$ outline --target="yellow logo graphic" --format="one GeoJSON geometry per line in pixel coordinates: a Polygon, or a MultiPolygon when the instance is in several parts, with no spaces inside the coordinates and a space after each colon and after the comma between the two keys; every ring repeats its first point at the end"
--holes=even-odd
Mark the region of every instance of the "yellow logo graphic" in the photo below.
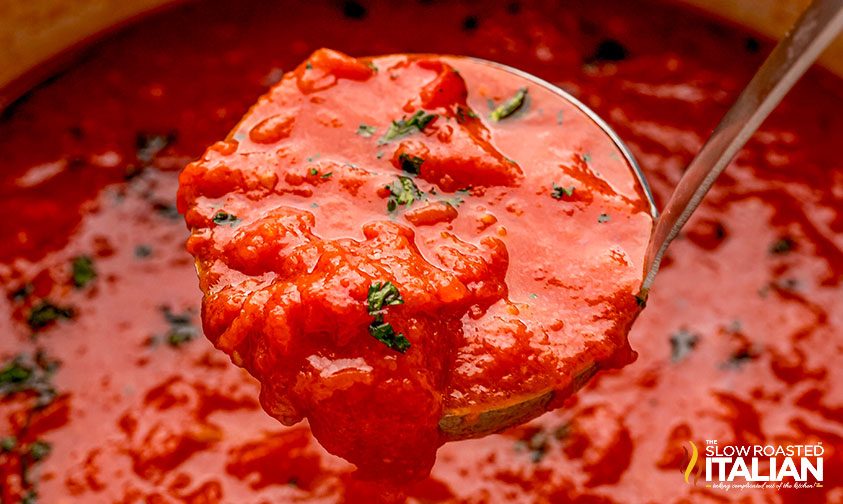
{"type": "Polygon", "coordinates": [[[680,467],[680,471],[684,472],[684,479],[686,484],[690,484],[689,478],[692,472],[694,472],[694,486],[696,484],[702,468],[697,463],[699,456],[698,448],[693,441],[687,441],[691,447],[691,452],[689,455],[688,449],[683,446],[683,450],[685,454],[684,460],[687,460],[687,464],[684,468],[680,467]]]}

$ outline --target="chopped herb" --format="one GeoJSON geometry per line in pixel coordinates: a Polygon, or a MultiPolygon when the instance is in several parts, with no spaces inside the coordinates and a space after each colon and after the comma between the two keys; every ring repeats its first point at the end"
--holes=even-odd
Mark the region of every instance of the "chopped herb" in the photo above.
{"type": "Polygon", "coordinates": [[[328,172],[326,173],[321,175],[320,178],[323,179],[327,179],[331,177],[332,176],[332,172],[328,172]]]}
{"type": "Polygon", "coordinates": [[[379,68],[371,61],[369,61],[368,63],[367,61],[367,66],[375,72],[379,72],[379,68]]]}
{"type": "Polygon", "coordinates": [[[376,132],[377,129],[373,126],[368,125],[363,123],[361,123],[358,127],[356,134],[363,137],[368,138],[372,137],[376,132]]]}
{"type": "Polygon", "coordinates": [[[387,306],[399,305],[404,303],[399,291],[391,282],[375,282],[370,285],[367,297],[367,307],[369,315],[375,317],[369,327],[370,334],[393,350],[403,353],[410,347],[410,343],[403,334],[396,334],[393,327],[383,319],[384,309],[387,306]]]}
{"type": "Polygon", "coordinates": [[[399,156],[399,164],[401,169],[406,172],[416,175],[420,173],[420,169],[425,160],[418,156],[413,156],[402,152],[399,156]]]}
{"type": "Polygon", "coordinates": [[[699,340],[699,336],[684,329],[681,329],[670,336],[671,352],[671,361],[675,363],[682,360],[694,350],[699,340]]]}
{"type": "Polygon", "coordinates": [[[592,157],[590,153],[584,153],[583,155],[582,153],[581,159],[587,164],[591,163],[592,157]]]}
{"type": "Polygon", "coordinates": [[[562,199],[566,197],[570,197],[573,195],[575,188],[574,186],[565,187],[559,186],[555,183],[553,184],[551,195],[554,199],[562,199]]]}
{"type": "Polygon", "coordinates": [[[795,242],[789,237],[784,237],[775,241],[769,248],[769,252],[774,255],[784,255],[790,252],[795,247],[795,242]]]}
{"type": "Polygon", "coordinates": [[[17,444],[17,438],[14,436],[7,436],[0,439],[0,449],[4,452],[8,452],[13,451],[17,444]]]}
{"type": "Polygon", "coordinates": [[[181,217],[175,204],[159,201],[157,201],[152,204],[153,209],[161,216],[168,219],[176,221],[181,221],[181,217]]]}
{"type": "Polygon", "coordinates": [[[601,213],[598,218],[598,223],[606,223],[610,221],[610,215],[605,213],[601,213]]]}
{"type": "Polygon", "coordinates": [[[72,276],[74,285],[78,288],[83,288],[94,279],[97,275],[93,265],[92,259],[88,256],[78,256],[72,260],[72,276]]]}
{"type": "Polygon", "coordinates": [[[233,226],[240,222],[240,219],[235,215],[229,213],[225,211],[220,210],[215,214],[213,218],[213,222],[218,225],[226,225],[233,226]]]}
{"type": "Polygon", "coordinates": [[[11,292],[10,296],[13,301],[21,301],[27,298],[32,292],[34,287],[31,283],[25,283],[20,287],[11,292]]]}
{"type": "Polygon", "coordinates": [[[35,408],[43,408],[52,402],[58,393],[51,382],[52,377],[58,367],[58,362],[50,360],[42,351],[38,351],[31,357],[21,354],[6,362],[0,369],[0,396],[10,396],[18,393],[33,392],[37,395],[35,408]]]}
{"type": "Polygon", "coordinates": [[[470,192],[471,188],[469,185],[469,187],[460,189],[456,191],[456,195],[453,197],[440,200],[456,208],[460,206],[464,201],[464,196],[470,192]]]}
{"type": "Polygon", "coordinates": [[[514,96],[493,110],[490,116],[493,121],[497,122],[511,116],[523,106],[529,89],[525,87],[519,89],[514,96]]]}
{"type": "Polygon", "coordinates": [[[194,339],[198,336],[198,331],[192,322],[192,316],[190,310],[180,313],[173,313],[169,307],[164,307],[162,311],[166,320],[171,325],[165,337],[168,344],[172,346],[177,347],[194,339]]]}
{"type": "Polygon", "coordinates": [[[423,195],[411,178],[407,177],[399,176],[397,180],[391,185],[386,187],[391,192],[387,202],[387,207],[388,211],[392,212],[400,205],[410,206],[413,202],[421,199],[423,195]]]}
{"type": "Polygon", "coordinates": [[[71,308],[57,306],[46,300],[42,300],[32,308],[28,316],[27,321],[30,327],[34,330],[38,330],[48,326],[60,319],[69,319],[73,317],[74,313],[71,308]]]}
{"type": "Polygon", "coordinates": [[[311,176],[315,176],[318,175],[318,170],[315,168],[310,168],[309,173],[311,176]]]}
{"type": "Polygon", "coordinates": [[[416,130],[423,131],[426,126],[438,116],[435,114],[429,114],[422,110],[418,110],[408,119],[405,117],[397,121],[393,121],[385,134],[380,138],[379,143],[384,144],[396,139],[403,137],[410,134],[416,130]]]}
{"type": "Polygon", "coordinates": [[[457,118],[457,122],[461,124],[465,122],[467,117],[468,118],[474,119],[478,117],[478,116],[472,109],[463,107],[464,106],[458,106],[456,110],[457,118]]]}
{"type": "Polygon", "coordinates": [[[531,293],[529,296],[530,299],[537,299],[538,297],[539,296],[535,293],[531,293]]]}
{"type": "Polygon", "coordinates": [[[384,156],[385,152],[383,151],[378,151],[376,155],[377,160],[378,159],[380,159],[384,156]]]}
{"type": "Polygon", "coordinates": [[[384,306],[398,305],[403,304],[403,300],[397,288],[390,282],[374,282],[369,288],[367,298],[368,311],[370,315],[375,315],[381,311],[384,306]]]}
{"type": "Polygon", "coordinates": [[[141,244],[135,247],[134,253],[135,257],[140,258],[146,258],[152,254],[152,248],[148,245],[141,244]]]}
{"type": "Polygon", "coordinates": [[[369,333],[388,347],[401,353],[405,353],[411,345],[404,335],[400,333],[396,334],[393,327],[389,323],[383,322],[378,322],[377,318],[369,327],[369,333]]]}
{"type": "Polygon", "coordinates": [[[29,454],[33,461],[37,462],[42,460],[47,457],[50,453],[52,449],[51,444],[42,440],[37,440],[31,444],[29,448],[29,454]]]}
{"type": "Polygon", "coordinates": [[[549,450],[549,441],[547,433],[543,429],[539,429],[527,433],[522,439],[516,442],[516,449],[520,451],[529,451],[531,462],[538,463],[543,459],[549,450]]]}
{"type": "Polygon", "coordinates": [[[759,355],[756,350],[749,346],[743,346],[732,353],[724,366],[725,367],[739,368],[750,361],[755,360],[759,355]]]}
{"type": "Polygon", "coordinates": [[[312,70],[313,67],[310,61],[307,61],[305,65],[306,70],[312,70]]]}
{"type": "Polygon", "coordinates": [[[166,135],[158,134],[138,133],[136,137],[136,157],[143,165],[147,165],[151,164],[156,155],[173,142],[175,141],[176,135],[172,133],[166,135]]]}

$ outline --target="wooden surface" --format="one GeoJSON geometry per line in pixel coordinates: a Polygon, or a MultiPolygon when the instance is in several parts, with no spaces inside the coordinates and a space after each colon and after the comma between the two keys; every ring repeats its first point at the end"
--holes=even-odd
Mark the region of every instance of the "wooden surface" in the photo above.
{"type": "MultiPolygon", "coordinates": [[[[773,39],[778,39],[782,37],[808,4],[811,0],[676,0],[680,2],[710,13],[716,16],[745,27],[760,34],[773,39]]],[[[819,63],[839,76],[843,77],[843,35],[839,35],[829,48],[821,55],[819,63]]]]}
{"type": "MultiPolygon", "coordinates": [[[[12,95],[25,91],[4,89],[35,68],[68,49],[81,45],[93,36],[120,25],[143,13],[156,9],[173,0],[0,0],[0,88],[5,91],[0,97],[0,110],[5,104],[1,101],[8,101],[12,95]]],[[[31,86],[35,82],[18,83],[31,86]]]]}

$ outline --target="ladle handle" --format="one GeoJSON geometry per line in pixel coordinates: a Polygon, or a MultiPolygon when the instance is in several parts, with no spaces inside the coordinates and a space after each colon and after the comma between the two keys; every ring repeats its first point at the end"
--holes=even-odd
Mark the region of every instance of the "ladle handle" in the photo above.
{"type": "Polygon", "coordinates": [[[645,300],[666,250],[720,174],[775,107],[843,27],[843,0],[814,0],[804,12],[795,25],[778,44],[723,118],[701,150],[688,166],[657,222],[649,243],[645,263],[645,277],[639,297],[645,300]]]}

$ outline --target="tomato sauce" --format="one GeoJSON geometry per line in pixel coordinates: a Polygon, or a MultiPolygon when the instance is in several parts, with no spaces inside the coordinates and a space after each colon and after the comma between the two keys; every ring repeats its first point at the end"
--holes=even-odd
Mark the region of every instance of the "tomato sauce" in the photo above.
{"type": "Polygon", "coordinates": [[[399,55],[360,60],[329,49],[319,49],[263,96],[224,141],[211,146],[200,160],[187,166],[180,176],[179,206],[192,233],[187,248],[196,258],[204,298],[203,319],[206,336],[262,382],[261,403],[270,414],[289,426],[307,417],[313,433],[325,447],[355,463],[365,474],[394,481],[427,476],[441,441],[440,418],[471,418],[498,404],[514,404],[558,389],[555,406],[595,368],[630,362],[626,332],[637,314],[644,251],[653,220],[632,168],[606,133],[575,105],[534,82],[492,66],[462,58],[399,55]]]}
{"type": "MultiPolygon", "coordinates": [[[[416,52],[468,54],[513,65],[563,87],[601,114],[629,145],[645,171],[659,202],[664,202],[693,154],[770,47],[741,32],[658,3],[605,2],[565,4],[523,1],[496,4],[311,2],[294,7],[253,2],[187,4],[130,26],[87,51],[77,63],[6,110],[0,123],[0,208],[6,219],[0,230],[0,273],[5,291],[0,322],[0,475],[3,502],[367,502],[383,492],[356,479],[352,465],[322,448],[305,422],[284,428],[258,404],[260,384],[202,338],[196,271],[183,243],[189,238],[175,205],[179,171],[234,127],[259,96],[319,47],[332,47],[354,56],[416,52]]],[[[708,502],[729,501],[834,502],[843,499],[843,388],[839,360],[843,327],[843,217],[843,169],[838,151],[843,129],[843,83],[821,71],[812,71],[791,93],[725,173],[672,250],[647,304],[629,335],[639,360],[619,371],[604,371],[561,409],[498,435],[443,445],[429,477],[401,488],[409,502],[708,502]],[[826,486],[810,490],[725,492],[683,482],[681,470],[685,442],[709,439],[735,443],[824,443],[826,486]]],[[[509,295],[528,304],[531,292],[510,290],[509,295]]],[[[384,213],[387,199],[375,195],[370,202],[384,213]]]]}

